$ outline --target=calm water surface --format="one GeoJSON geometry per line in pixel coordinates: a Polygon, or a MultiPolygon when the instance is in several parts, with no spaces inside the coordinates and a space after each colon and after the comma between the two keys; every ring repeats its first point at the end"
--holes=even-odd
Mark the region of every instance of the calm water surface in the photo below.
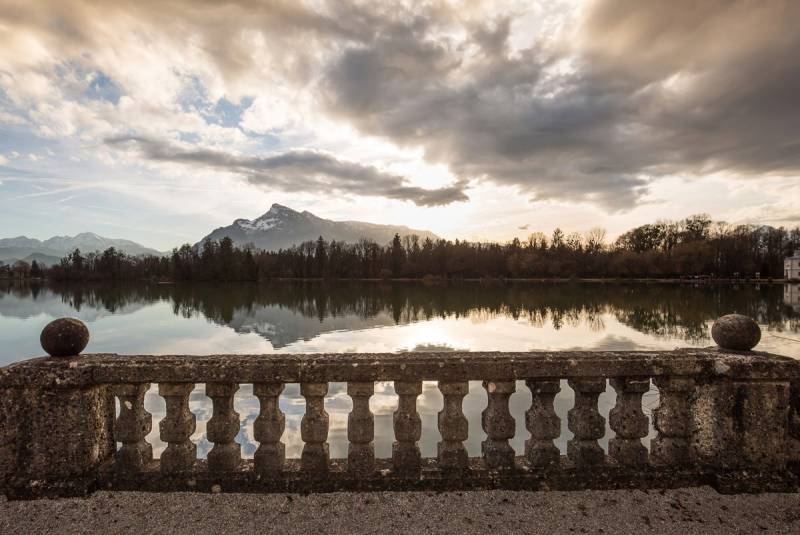
{"type": "MultiPolygon", "coordinates": [[[[713,343],[708,336],[709,325],[720,315],[737,312],[756,318],[763,330],[761,350],[800,358],[800,288],[796,285],[717,285],[546,283],[425,285],[418,283],[283,283],[221,285],[43,286],[0,285],[0,366],[42,354],[37,340],[42,327],[56,317],[75,316],[88,323],[92,336],[87,352],[157,354],[361,352],[468,350],[626,350],[708,346],[713,343]]],[[[397,405],[392,383],[379,383],[370,404],[375,417],[376,455],[389,458],[393,439],[391,416],[397,405]]],[[[331,423],[329,439],[332,457],[347,457],[346,420],[352,405],[343,383],[331,383],[326,404],[331,423]]],[[[417,404],[423,421],[422,454],[434,457],[439,436],[435,418],[443,403],[435,383],[426,383],[417,404]]],[[[299,435],[304,403],[297,384],[290,384],[280,399],[287,418],[284,439],[289,457],[298,457],[302,446],[299,435]]],[[[241,385],[234,404],[241,417],[240,441],[244,457],[251,457],[258,445],[252,435],[252,424],[259,412],[251,385],[241,385]]],[[[486,405],[486,395],[479,382],[473,382],[463,405],[470,424],[469,454],[479,456],[481,439],[480,413],[486,405]]],[[[205,437],[205,426],[211,415],[211,404],[200,384],[191,396],[190,407],[197,416],[196,440],[200,457],[212,447],[205,437]]],[[[521,382],[511,400],[512,413],[518,422],[512,445],[520,453],[527,437],[523,415],[530,403],[530,394],[521,382]]],[[[557,443],[564,451],[571,434],[566,428],[566,413],[572,404],[572,392],[564,381],[555,403],[564,428],[557,443]]],[[[145,403],[157,422],[165,415],[164,400],[151,388],[145,403]]],[[[606,415],[616,400],[612,388],[600,397],[601,412],[606,415]]],[[[149,438],[157,456],[163,448],[155,424],[149,438]]],[[[655,389],[643,400],[646,413],[658,403],[655,389]]],[[[603,446],[613,433],[608,429],[603,446]]]]}

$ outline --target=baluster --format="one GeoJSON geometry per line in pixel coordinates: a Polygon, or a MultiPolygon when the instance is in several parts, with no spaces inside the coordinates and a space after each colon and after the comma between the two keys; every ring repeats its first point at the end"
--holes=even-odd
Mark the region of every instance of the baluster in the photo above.
{"type": "Polygon", "coordinates": [[[686,463],[689,459],[690,438],[692,414],[691,416],[690,398],[694,390],[695,383],[693,378],[683,377],[657,377],[653,379],[659,391],[659,405],[653,412],[653,422],[658,435],[651,442],[651,449],[650,456],[652,464],[661,465],[673,465],[686,463]]]}
{"type": "Polygon", "coordinates": [[[609,441],[609,455],[619,463],[626,465],[641,465],[647,463],[647,450],[640,440],[648,435],[649,420],[642,410],[642,395],[650,389],[650,381],[646,378],[614,378],[610,381],[617,394],[617,401],[615,407],[610,411],[609,422],[612,430],[616,432],[616,437],[609,441]]]}
{"type": "Polygon", "coordinates": [[[211,471],[234,471],[240,463],[240,453],[241,445],[234,441],[240,427],[239,415],[234,409],[234,394],[239,389],[239,385],[235,383],[206,383],[206,395],[212,399],[213,413],[207,425],[207,439],[215,444],[208,454],[208,466],[211,471]]]}
{"type": "Polygon", "coordinates": [[[443,440],[438,443],[438,461],[441,469],[449,471],[458,471],[468,468],[468,454],[462,442],[468,438],[468,421],[462,411],[462,400],[468,392],[468,382],[449,382],[439,381],[438,386],[443,395],[444,401],[443,409],[438,414],[438,426],[443,440]]]}
{"type": "Polygon", "coordinates": [[[396,440],[393,444],[392,453],[393,466],[395,474],[405,477],[418,477],[421,467],[421,453],[417,443],[421,436],[421,420],[416,407],[417,397],[422,393],[422,382],[403,382],[395,381],[394,386],[399,399],[397,410],[393,413],[393,426],[396,440]]]}
{"type": "Polygon", "coordinates": [[[482,442],[482,452],[487,466],[492,469],[503,468],[513,468],[515,453],[508,441],[515,434],[515,421],[511,415],[509,408],[509,398],[515,391],[515,381],[483,381],[483,385],[488,394],[488,403],[482,414],[482,426],[487,435],[487,439],[482,442]]]}
{"type": "Polygon", "coordinates": [[[139,472],[152,458],[152,446],[146,442],[145,438],[152,428],[152,415],[144,409],[144,397],[150,385],[146,384],[117,384],[111,386],[112,393],[120,399],[120,412],[115,421],[114,430],[115,440],[121,442],[123,446],[116,452],[116,467],[124,471],[139,472]]]}
{"type": "Polygon", "coordinates": [[[254,394],[260,401],[260,413],[254,423],[254,437],[260,444],[254,455],[255,468],[258,473],[264,475],[275,475],[283,470],[285,455],[285,446],[280,440],[285,428],[285,417],[279,406],[279,397],[284,388],[283,383],[254,383],[254,394]]]}
{"type": "Polygon", "coordinates": [[[301,466],[304,471],[313,474],[324,474],[328,472],[329,456],[329,447],[326,441],[328,436],[329,418],[324,408],[324,398],[328,390],[328,383],[301,383],[301,394],[306,398],[306,409],[301,421],[301,438],[305,442],[301,456],[301,466]]]}
{"type": "Polygon", "coordinates": [[[166,401],[166,415],[159,425],[161,439],[168,444],[161,456],[161,470],[168,473],[191,469],[196,458],[196,445],[190,441],[190,437],[194,431],[196,422],[195,415],[190,412],[188,403],[190,394],[194,387],[192,383],[160,383],[159,388],[159,393],[166,401]]]}
{"type": "Polygon", "coordinates": [[[597,441],[605,434],[605,419],[598,411],[598,395],[606,390],[606,381],[602,378],[584,378],[582,379],[571,379],[567,382],[574,391],[575,405],[568,413],[568,427],[574,434],[574,438],[568,442],[568,457],[577,465],[595,465],[604,463],[604,452],[597,441]]]}
{"type": "Polygon", "coordinates": [[[373,442],[374,436],[374,418],[369,407],[369,399],[374,393],[374,382],[349,382],[346,389],[353,402],[353,409],[348,416],[348,438],[349,442],[347,470],[361,476],[371,475],[375,469],[375,459],[373,442]]]}
{"type": "Polygon", "coordinates": [[[526,457],[531,465],[541,467],[557,464],[560,458],[560,453],[553,441],[560,436],[561,428],[561,421],[554,409],[554,397],[560,390],[560,384],[558,380],[529,380],[525,381],[532,394],[531,408],[526,413],[526,426],[532,437],[526,441],[525,446],[526,457]]]}

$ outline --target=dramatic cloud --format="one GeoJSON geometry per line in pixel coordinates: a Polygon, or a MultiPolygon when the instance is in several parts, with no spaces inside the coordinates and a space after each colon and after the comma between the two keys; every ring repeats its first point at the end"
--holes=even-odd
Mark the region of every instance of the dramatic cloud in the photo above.
{"type": "Polygon", "coordinates": [[[107,139],[106,144],[113,146],[124,146],[135,145],[148,160],[201,166],[244,176],[253,184],[284,191],[325,194],[336,192],[368,196],[380,196],[398,200],[411,201],[418,205],[429,206],[445,205],[453,202],[469,200],[462,188],[462,184],[436,189],[426,189],[407,185],[403,177],[383,172],[375,167],[338,159],[330,154],[309,150],[293,150],[266,157],[245,156],[206,149],[183,149],[169,143],[138,137],[119,137],[107,139]]]}
{"type": "Polygon", "coordinates": [[[629,206],[644,189],[647,179],[670,174],[697,175],[725,170],[746,177],[768,174],[796,174],[800,168],[800,32],[796,32],[800,3],[789,0],[764,3],[720,0],[699,3],[604,0],[592,3],[576,37],[578,44],[567,47],[544,43],[510,54],[508,50],[509,29],[507,19],[473,36],[471,41],[482,50],[475,58],[465,57],[463,44],[450,46],[420,21],[382,31],[366,46],[350,46],[328,70],[325,86],[329,111],[357,125],[364,132],[387,137],[400,144],[424,147],[428,160],[446,163],[458,175],[517,185],[545,198],[593,200],[616,209],[629,206]]]}
{"type": "MultiPolygon", "coordinates": [[[[19,170],[60,172],[69,166],[82,181],[87,167],[108,178],[102,188],[121,190],[114,173],[145,182],[127,190],[156,206],[164,195],[147,194],[169,184],[189,192],[197,179],[175,166],[152,166],[155,160],[236,174],[261,187],[265,197],[290,193],[301,202],[327,201],[327,211],[371,208],[382,217],[420,217],[414,206],[449,205],[447,214],[428,212],[426,223],[449,222],[460,232],[483,235],[485,226],[523,231],[553,220],[553,212],[568,221],[553,222],[567,228],[578,213],[588,229],[599,217],[640,224],[653,203],[672,217],[709,209],[697,196],[717,201],[715,218],[752,221],[785,195],[785,185],[800,176],[800,2],[793,0],[675,0],[668,2],[632,0],[550,0],[386,2],[331,0],[232,0],[228,1],[4,0],[0,13],[0,151],[11,161],[13,152],[39,155],[36,161],[12,158],[19,170]],[[330,190],[375,201],[336,206],[325,194],[330,190]],[[460,223],[449,216],[460,209],[460,223]],[[47,155],[42,144],[59,153],[47,155]]],[[[194,200],[210,207],[256,204],[251,190],[219,192],[230,184],[204,172],[194,200]]],[[[787,201],[785,220],[791,221],[793,205],[787,201]]],[[[39,193],[17,185],[20,194],[39,193]]]]}

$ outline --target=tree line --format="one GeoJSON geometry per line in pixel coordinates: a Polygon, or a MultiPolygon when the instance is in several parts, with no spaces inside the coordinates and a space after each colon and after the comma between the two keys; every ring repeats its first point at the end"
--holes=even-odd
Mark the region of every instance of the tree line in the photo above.
{"type": "Polygon", "coordinates": [[[734,225],[714,221],[701,213],[679,221],[661,221],[636,227],[608,244],[604,229],[595,228],[585,233],[564,233],[558,228],[549,236],[536,231],[523,241],[516,238],[505,244],[462,241],[421,239],[417,236],[395,236],[391,243],[384,245],[363,239],[355,243],[327,241],[323,238],[276,251],[255,250],[252,246],[236,247],[230,238],[206,241],[199,246],[184,245],[165,256],[131,256],[112,248],[100,253],[81,254],[77,249],[47,270],[47,276],[57,280],[91,280],[250,281],[274,278],[368,279],[411,278],[464,279],[477,278],[601,278],[752,277],[758,272],[762,278],[782,278],[783,259],[800,247],[800,226],[790,230],[768,226],[734,225]]]}
{"type": "Polygon", "coordinates": [[[29,263],[22,260],[9,263],[8,264],[0,260],[0,279],[33,279],[42,278],[45,274],[45,268],[35,260],[29,263]]]}

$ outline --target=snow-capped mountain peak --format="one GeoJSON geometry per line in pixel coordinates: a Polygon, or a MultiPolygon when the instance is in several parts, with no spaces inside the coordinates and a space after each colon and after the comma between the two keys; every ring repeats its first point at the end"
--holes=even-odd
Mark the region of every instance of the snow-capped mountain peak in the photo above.
{"type": "Polygon", "coordinates": [[[252,220],[242,218],[234,220],[230,226],[216,229],[200,241],[198,245],[209,239],[214,240],[230,237],[236,245],[242,246],[251,244],[260,249],[273,250],[290,247],[305,241],[315,240],[320,236],[329,241],[333,240],[353,243],[365,238],[383,244],[390,242],[395,234],[406,235],[416,234],[422,238],[437,239],[435,235],[427,231],[411,229],[403,226],[382,225],[349,221],[334,221],[321,218],[308,211],[299,212],[293,209],[276,203],[264,214],[252,220]]]}

